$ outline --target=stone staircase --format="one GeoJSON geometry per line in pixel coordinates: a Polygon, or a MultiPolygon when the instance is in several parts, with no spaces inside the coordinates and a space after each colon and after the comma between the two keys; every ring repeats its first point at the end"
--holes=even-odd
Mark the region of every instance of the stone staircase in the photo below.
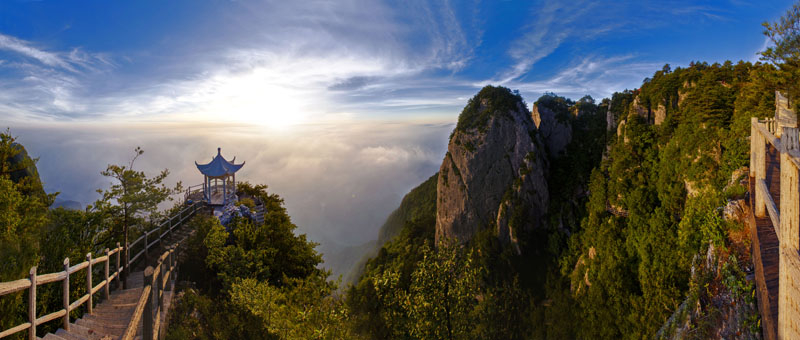
{"type": "Polygon", "coordinates": [[[257,223],[262,224],[264,223],[265,215],[266,211],[264,205],[262,204],[257,204],[255,208],[255,218],[257,223]]]}
{"type": "MultiPolygon", "coordinates": [[[[144,282],[143,269],[131,273],[128,279],[128,289],[114,291],[110,293],[109,299],[94,306],[92,315],[87,313],[80,318],[69,324],[69,331],[62,328],[58,329],[55,334],[51,333],[36,339],[51,340],[103,340],[120,339],[127,328],[142,293],[144,282]]],[[[163,295],[164,311],[168,311],[171,305],[171,301],[174,294],[174,281],[177,271],[174,276],[170,278],[169,290],[165,290],[163,295]]],[[[192,231],[184,229],[176,233],[165,244],[169,244],[186,236],[192,231]]],[[[164,251],[163,244],[151,251],[153,258],[164,251]]],[[[137,328],[136,339],[141,339],[142,326],[140,322],[137,328]]],[[[160,321],[162,325],[166,325],[167,313],[162,312],[160,321]]]]}

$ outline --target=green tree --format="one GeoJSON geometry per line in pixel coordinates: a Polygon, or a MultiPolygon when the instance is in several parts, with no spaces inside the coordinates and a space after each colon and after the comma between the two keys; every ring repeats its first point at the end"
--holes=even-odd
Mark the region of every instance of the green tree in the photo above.
{"type": "MultiPolygon", "coordinates": [[[[27,277],[30,268],[38,264],[39,237],[47,221],[47,208],[56,196],[44,194],[35,165],[35,161],[28,157],[24,148],[7,132],[0,134],[0,282],[15,280],[27,277]]],[[[7,329],[22,322],[22,293],[14,293],[0,300],[0,329],[7,329]]]]}
{"type": "Polygon", "coordinates": [[[794,99],[800,94],[800,59],[800,3],[796,3],[777,21],[772,23],[766,22],[762,24],[765,28],[764,33],[770,40],[774,44],[764,51],[760,52],[762,60],[773,63],[778,66],[781,71],[780,77],[776,85],[780,88],[788,90],[794,99]]]}
{"type": "Polygon", "coordinates": [[[326,280],[330,272],[317,268],[323,259],[314,249],[316,244],[307,240],[305,235],[295,235],[296,226],[292,222],[279,196],[268,192],[266,185],[253,185],[243,181],[237,188],[240,194],[257,199],[265,205],[267,213],[263,223],[255,223],[245,218],[235,218],[224,227],[214,216],[196,216],[190,223],[196,232],[187,242],[187,252],[194,255],[183,260],[181,267],[181,280],[195,281],[198,290],[190,289],[176,304],[176,311],[171,318],[167,339],[197,338],[202,339],[237,338],[260,339],[329,339],[352,338],[350,318],[342,297],[335,294],[337,285],[326,280]]]}
{"type": "MultiPolygon", "coordinates": [[[[95,208],[108,214],[115,220],[114,231],[111,236],[121,240],[124,248],[122,253],[127,255],[130,230],[132,226],[143,221],[145,217],[156,212],[159,204],[169,199],[173,193],[181,191],[181,185],[179,181],[174,188],[168,188],[163,182],[170,172],[166,168],[154,177],[149,177],[142,171],[137,171],[133,169],[135,162],[144,151],[140,147],[136,147],[135,154],[128,166],[120,165],[109,165],[106,170],[101,172],[102,175],[113,179],[111,186],[105,190],[97,190],[103,197],[95,203],[95,208]]],[[[128,257],[125,255],[123,278],[124,287],[129,273],[128,257]]]]}
{"type": "Polygon", "coordinates": [[[336,286],[333,282],[327,281],[323,275],[316,274],[302,279],[287,279],[287,284],[282,287],[277,287],[266,282],[250,279],[241,279],[234,283],[229,292],[232,304],[249,312],[261,319],[269,332],[287,340],[314,339],[351,339],[355,336],[351,332],[347,309],[341,297],[333,295],[336,286]]]}

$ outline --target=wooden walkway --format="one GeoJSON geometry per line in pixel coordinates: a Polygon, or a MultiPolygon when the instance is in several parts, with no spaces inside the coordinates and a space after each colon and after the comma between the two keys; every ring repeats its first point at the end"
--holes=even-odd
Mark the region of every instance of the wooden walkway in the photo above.
{"type": "MultiPolygon", "coordinates": [[[[777,339],[779,276],[779,240],[769,215],[760,218],[755,216],[753,199],[756,188],[754,178],[750,177],[750,194],[748,199],[750,226],[752,245],[753,260],[755,267],[755,274],[758,296],[758,303],[762,318],[762,329],[766,339],[777,339]]],[[[767,143],[766,158],[767,167],[766,178],[770,194],[776,206],[780,207],[780,165],[779,152],[772,146],[767,143]]]]}

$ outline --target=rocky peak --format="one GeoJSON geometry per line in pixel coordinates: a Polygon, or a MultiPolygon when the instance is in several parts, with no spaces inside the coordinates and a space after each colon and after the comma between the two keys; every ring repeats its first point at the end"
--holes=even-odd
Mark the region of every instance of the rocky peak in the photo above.
{"type": "Polygon", "coordinates": [[[554,157],[560,154],[566,147],[572,139],[572,129],[569,119],[565,119],[558,117],[554,111],[547,107],[537,103],[533,105],[532,116],[534,122],[540,134],[541,138],[545,144],[550,155],[554,157]]]}
{"type": "Polygon", "coordinates": [[[541,138],[547,148],[548,152],[551,157],[557,157],[566,147],[572,139],[572,132],[571,121],[579,116],[582,112],[577,105],[570,105],[559,97],[545,95],[534,104],[532,110],[532,117],[541,138]]]}
{"type": "Polygon", "coordinates": [[[464,243],[479,231],[488,228],[495,229],[498,237],[507,244],[511,242],[518,251],[518,238],[521,232],[542,225],[541,219],[547,209],[548,190],[545,175],[547,162],[536,126],[521,97],[507,88],[487,86],[471,99],[460,116],[448,146],[448,151],[441,165],[437,185],[436,222],[436,240],[452,238],[464,243]]]}

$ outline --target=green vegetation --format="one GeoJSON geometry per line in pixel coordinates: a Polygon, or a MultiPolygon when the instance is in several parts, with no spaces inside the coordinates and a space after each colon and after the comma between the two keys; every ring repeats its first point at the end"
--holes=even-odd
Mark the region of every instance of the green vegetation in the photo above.
{"type": "Polygon", "coordinates": [[[197,231],[188,241],[187,252],[190,256],[183,260],[180,279],[196,282],[196,288],[185,289],[176,304],[176,309],[169,322],[167,339],[232,339],[236,338],[257,339],[332,339],[351,338],[347,312],[343,300],[331,294],[336,290],[336,284],[326,280],[328,272],[317,268],[322,258],[314,249],[315,244],[306,240],[305,235],[294,235],[296,226],[292,223],[279,196],[268,193],[264,185],[252,185],[244,181],[238,185],[239,192],[258,198],[265,204],[267,213],[263,224],[255,224],[246,219],[236,218],[224,228],[215,217],[200,215],[190,222],[197,231]]]}
{"type": "MultiPolygon", "coordinates": [[[[327,280],[328,272],[318,268],[321,257],[304,235],[297,235],[280,197],[269,193],[264,185],[239,184],[238,191],[265,203],[267,214],[262,225],[238,217],[224,228],[213,216],[197,216],[190,222],[196,232],[187,242],[187,255],[181,262],[180,280],[195,283],[182,289],[169,320],[168,339],[351,339],[573,339],[710,338],[724,325],[741,337],[756,337],[761,324],[754,306],[753,284],[746,279],[750,252],[747,231],[736,221],[725,220],[719,212],[731,199],[740,199],[747,189],[730,179],[733,172],[748,165],[749,118],[773,115],[775,88],[785,88],[794,100],[799,94],[800,42],[800,5],[796,5],[778,22],[766,25],[766,34],[776,45],[761,53],[766,64],[693,62],[686,68],[665,66],[644,81],[640,89],[622,91],[598,103],[588,95],[575,102],[549,92],[535,102],[554,111],[559,122],[570,125],[573,137],[564,154],[548,158],[547,178],[550,195],[545,227],[530,230],[517,210],[520,202],[511,202],[510,222],[519,238],[520,252],[500,243],[495,226],[486,225],[464,245],[447,239],[435,244],[437,176],[461,176],[460,172],[435,174],[410,192],[381,228],[379,252],[365,263],[360,278],[341,295],[336,291],[338,284],[327,280]],[[606,111],[625,125],[606,129],[606,111]],[[665,112],[665,120],[656,126],[651,112],[665,112]]],[[[169,190],[160,184],[167,172],[152,178],[123,166],[110,166],[104,173],[120,182],[105,192],[104,199],[84,211],[46,210],[55,196],[43,193],[34,164],[8,133],[0,135],[0,279],[5,281],[26,276],[29,267],[38,264],[43,271],[59,271],[63,257],[79,263],[86,252],[97,252],[122,238],[130,225],[134,234],[147,227],[155,202],[162,201],[169,190]],[[42,250],[39,244],[55,245],[42,250]]],[[[524,105],[520,94],[503,87],[486,86],[469,101],[459,117],[455,132],[485,131],[488,120],[524,105]]],[[[24,322],[24,294],[18,293],[0,299],[0,326],[6,328],[24,322]]],[[[57,310],[60,298],[57,288],[42,287],[39,314],[57,310]]],[[[541,142],[535,131],[530,132],[535,144],[541,142]]],[[[517,175],[530,174],[526,164],[517,175]]],[[[253,206],[254,200],[243,200],[241,204],[253,206]]]]}
{"type": "MultiPolygon", "coordinates": [[[[0,134],[0,281],[10,281],[26,277],[30,268],[38,263],[39,251],[39,240],[47,222],[47,208],[54,199],[54,195],[45,195],[35,167],[35,161],[30,159],[22,146],[7,132],[0,134]]],[[[6,329],[24,322],[23,294],[17,293],[3,297],[0,301],[0,315],[14,316],[0,318],[0,328],[6,329]]]]}
{"type": "Polygon", "coordinates": [[[431,219],[435,218],[436,190],[438,177],[438,173],[436,173],[404,196],[399,207],[389,215],[386,221],[380,229],[378,241],[381,245],[398,234],[407,221],[415,220],[419,220],[427,218],[431,219]]]}
{"type": "MultiPolygon", "coordinates": [[[[128,253],[127,244],[129,244],[129,229],[135,225],[142,225],[145,218],[154,217],[159,204],[167,200],[172,200],[171,195],[182,190],[180,181],[173,190],[166,187],[163,182],[170,172],[166,169],[154,177],[148,178],[144,172],[133,170],[135,160],[145,152],[137,146],[134,156],[127,167],[123,165],[109,165],[106,170],[101,172],[103,176],[112,178],[115,182],[106,190],[97,190],[103,196],[95,204],[94,209],[99,211],[115,221],[109,231],[108,236],[119,241],[124,247],[123,253],[128,253]]],[[[129,267],[127,256],[124,260],[125,269],[129,267]]],[[[123,271],[123,278],[130,273],[123,271]]]]}
{"type": "MultiPolygon", "coordinates": [[[[410,205],[426,214],[407,217],[398,235],[384,245],[373,259],[369,260],[359,281],[348,291],[347,302],[358,333],[372,338],[411,339],[431,338],[452,339],[495,339],[540,338],[546,336],[543,324],[557,322],[567,328],[571,318],[546,311],[554,298],[545,292],[551,288],[560,300],[570,297],[554,287],[570,286],[568,280],[557,276],[558,255],[566,243],[571,226],[560,227],[557,222],[546,228],[519,235],[519,242],[524,247],[520,256],[509,247],[501,245],[492,227],[486,228],[464,246],[441,243],[434,248],[436,189],[434,176],[404,198],[403,206],[410,205]]],[[[548,219],[559,220],[564,216],[565,222],[578,220],[573,210],[582,209],[585,198],[572,198],[577,187],[601,158],[605,143],[605,106],[596,106],[591,98],[584,98],[578,104],[565,98],[550,94],[537,103],[544,105],[563,105],[559,110],[575,130],[576,137],[568,148],[576,151],[562,159],[551,160],[551,170],[560,175],[571,176],[574,180],[553,177],[551,181],[564,191],[552,194],[566,197],[551,207],[548,219]],[[574,108],[582,113],[576,117],[569,113],[574,108]]],[[[509,211],[512,228],[522,230],[521,226],[529,222],[517,216],[521,204],[513,204],[513,210],[509,211]]],[[[528,175],[530,170],[522,166],[519,176],[528,175]]],[[[532,153],[527,158],[536,159],[532,153]]]]}
{"type": "Polygon", "coordinates": [[[525,105],[520,93],[501,86],[496,86],[487,85],[471,98],[459,116],[455,131],[467,131],[473,129],[477,129],[482,132],[486,129],[486,124],[493,115],[504,115],[511,111],[518,110],[517,104],[522,103],[525,105]]]}
{"type": "MultiPolygon", "coordinates": [[[[124,220],[121,202],[128,202],[128,222],[135,237],[152,227],[160,214],[152,213],[155,207],[164,200],[163,190],[156,187],[165,174],[156,181],[139,172],[126,174],[126,178],[134,178],[127,188],[135,187],[128,196],[104,197],[93,206],[89,206],[84,210],[49,209],[57,194],[45,194],[36,169],[35,162],[8,132],[0,134],[0,244],[0,281],[10,281],[27,277],[31,267],[36,265],[38,274],[62,271],[64,259],[68,258],[73,265],[85,261],[87,252],[99,257],[106,248],[112,248],[123,240],[124,220]]],[[[27,321],[27,295],[24,291],[0,297],[0,328],[7,329],[27,321]]],[[[63,308],[61,287],[55,283],[37,287],[37,315],[42,316],[63,308]]],[[[86,293],[86,277],[82,275],[71,276],[71,300],[74,301],[86,293]]],[[[37,327],[39,335],[54,331],[61,325],[57,320],[37,327]]],[[[77,318],[84,314],[86,306],[71,310],[71,317],[77,318]]],[[[124,191],[120,185],[107,190],[106,194],[124,191]]],[[[110,165],[107,172],[120,170],[124,171],[124,167],[110,165]]],[[[95,275],[95,285],[100,282],[101,275],[95,275]]],[[[21,338],[25,333],[17,333],[11,338],[21,338]]]]}
{"type": "MultiPolygon", "coordinates": [[[[722,219],[719,208],[725,204],[722,191],[733,170],[747,165],[750,116],[768,116],[775,109],[772,91],[764,81],[764,75],[775,70],[770,65],[727,62],[723,64],[694,63],[689,68],[672,70],[667,66],[645,82],[637,92],[643,105],[666,105],[667,117],[661,126],[650,125],[630,107],[620,115],[628,120],[623,132],[628,142],[621,137],[613,139],[607,158],[594,170],[589,183],[590,194],[586,217],[581,221],[579,232],[570,239],[570,248],[561,259],[561,273],[571,278],[573,298],[553,307],[580,311],[580,326],[575,328],[579,338],[634,338],[651,337],[684,300],[689,292],[692,261],[695,255],[704,254],[709,241],[723,251],[737,245],[729,236],[736,226],[722,219]]],[[[611,107],[621,107],[615,100],[630,101],[624,94],[611,98],[611,107]]]]}

